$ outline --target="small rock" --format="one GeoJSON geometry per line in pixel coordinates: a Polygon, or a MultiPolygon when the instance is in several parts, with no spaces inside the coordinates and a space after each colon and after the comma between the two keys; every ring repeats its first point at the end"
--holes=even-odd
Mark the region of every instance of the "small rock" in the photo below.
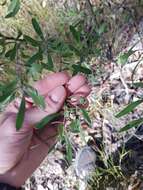
{"type": "Polygon", "coordinates": [[[75,169],[77,176],[83,179],[88,177],[88,175],[94,171],[95,167],[96,158],[96,154],[94,150],[90,147],[88,146],[86,146],[80,150],[77,154],[75,161],[75,169]]]}

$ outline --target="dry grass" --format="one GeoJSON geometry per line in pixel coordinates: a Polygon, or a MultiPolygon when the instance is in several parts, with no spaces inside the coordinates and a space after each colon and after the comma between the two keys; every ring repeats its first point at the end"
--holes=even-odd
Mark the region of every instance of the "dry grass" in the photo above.
{"type": "Polygon", "coordinates": [[[6,19],[4,18],[6,14],[7,11],[8,3],[4,5],[5,6],[0,5],[0,32],[2,32],[6,35],[13,36],[17,34],[17,30],[20,30],[25,34],[33,36],[34,34],[34,32],[31,23],[31,15],[33,15],[37,17],[37,18],[40,22],[45,33],[45,34],[48,33],[51,35],[57,35],[59,31],[59,24],[60,22],[55,10],[47,5],[43,7],[42,2],[41,0],[37,1],[38,0],[22,0],[21,3],[21,8],[19,12],[16,16],[15,18],[6,19]]]}

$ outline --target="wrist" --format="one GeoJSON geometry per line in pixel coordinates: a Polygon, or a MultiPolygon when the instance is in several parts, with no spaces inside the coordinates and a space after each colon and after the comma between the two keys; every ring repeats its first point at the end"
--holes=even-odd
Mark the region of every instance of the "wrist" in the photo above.
{"type": "Polygon", "coordinates": [[[21,190],[21,187],[19,188],[14,187],[8,184],[2,183],[0,183],[0,190],[21,190]]]}
{"type": "MultiPolygon", "coordinates": [[[[21,184],[17,183],[17,179],[15,175],[13,174],[15,173],[11,174],[13,173],[9,171],[4,174],[0,174],[0,184],[8,184],[10,186],[16,188],[14,189],[19,189],[21,186],[21,184]]],[[[1,187],[0,189],[1,190],[1,187]]]]}

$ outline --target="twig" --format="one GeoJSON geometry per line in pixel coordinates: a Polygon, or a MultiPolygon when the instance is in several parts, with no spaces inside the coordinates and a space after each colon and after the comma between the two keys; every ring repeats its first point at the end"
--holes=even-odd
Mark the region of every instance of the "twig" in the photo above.
{"type": "Polygon", "coordinates": [[[132,83],[133,85],[134,75],[136,70],[138,66],[141,62],[143,59],[143,58],[140,60],[139,60],[135,67],[134,67],[131,78],[132,83]]]}
{"type": "Polygon", "coordinates": [[[120,72],[120,79],[125,89],[127,100],[128,103],[129,99],[129,90],[128,86],[125,81],[124,76],[123,78],[122,72],[119,66],[120,72]]]}

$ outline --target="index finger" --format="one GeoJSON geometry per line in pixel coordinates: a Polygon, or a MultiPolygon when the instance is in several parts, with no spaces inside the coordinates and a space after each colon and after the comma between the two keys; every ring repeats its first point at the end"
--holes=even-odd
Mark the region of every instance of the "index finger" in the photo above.
{"type": "Polygon", "coordinates": [[[43,79],[38,81],[34,84],[34,88],[38,91],[40,95],[45,95],[52,90],[59,86],[61,86],[65,84],[69,81],[70,78],[68,74],[64,72],[56,72],[58,73],[50,74],[46,77],[43,79]]]}

